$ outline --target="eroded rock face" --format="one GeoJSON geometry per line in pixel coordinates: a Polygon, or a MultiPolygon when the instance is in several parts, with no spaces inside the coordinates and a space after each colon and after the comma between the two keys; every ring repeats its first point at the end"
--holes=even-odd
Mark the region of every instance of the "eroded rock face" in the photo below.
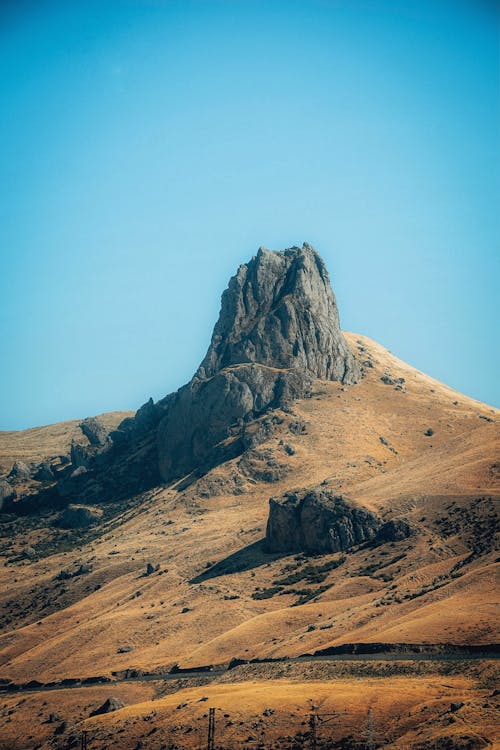
{"type": "Polygon", "coordinates": [[[207,380],[195,379],[160,403],[165,411],[158,432],[158,448],[160,472],[165,481],[192,471],[195,467],[213,463],[217,460],[225,460],[241,452],[241,437],[244,420],[252,419],[270,408],[287,407],[294,399],[306,397],[310,391],[312,380],[308,374],[294,370],[279,370],[255,364],[247,364],[225,369],[207,380]],[[224,442],[235,437],[229,444],[224,442]]]}
{"type": "Polygon", "coordinates": [[[0,479],[0,512],[4,507],[6,508],[16,497],[16,491],[7,481],[0,479]]]}
{"type": "MultiPolygon", "coordinates": [[[[197,373],[188,384],[156,403],[151,399],[138,410],[134,417],[125,419],[110,433],[100,418],[87,418],[79,425],[89,444],[71,446],[71,463],[58,473],[54,503],[78,502],[90,505],[119,500],[145,491],[159,484],[195,472],[202,474],[219,463],[252,450],[239,468],[246,481],[253,473],[266,481],[274,481],[284,474],[286,467],[275,457],[253,450],[273,433],[273,417],[265,413],[274,409],[290,410],[293,401],[309,396],[314,376],[353,384],[361,375],[340,330],[337,307],[323,261],[308,244],[296,247],[276,253],[261,249],[256,257],[239,269],[222,298],[222,308],[209,350],[197,373]]],[[[294,430],[298,435],[306,427],[296,420],[294,430]]],[[[288,456],[294,452],[289,445],[288,456]]]]}
{"type": "Polygon", "coordinates": [[[287,493],[278,498],[271,498],[269,502],[269,515],[266,533],[266,547],[273,552],[283,552],[332,553],[345,550],[356,545],[374,538],[382,522],[375,515],[366,509],[352,505],[348,500],[321,487],[314,489],[310,489],[287,493]]]}
{"type": "Polygon", "coordinates": [[[69,505],[62,513],[59,523],[64,528],[76,529],[88,527],[98,522],[101,516],[101,512],[97,509],[79,505],[69,505]]]}
{"type": "Polygon", "coordinates": [[[359,380],[360,372],[340,329],[338,310],[326,268],[321,258],[311,246],[305,243],[301,248],[295,247],[279,252],[272,252],[261,248],[250,262],[241,266],[222,296],[220,316],[213,333],[211,345],[197,373],[198,378],[209,378],[224,368],[236,364],[254,362],[277,368],[300,368],[321,379],[336,380],[351,385],[359,380]]]}
{"type": "Polygon", "coordinates": [[[119,698],[113,697],[109,697],[102,705],[90,713],[90,717],[96,716],[109,713],[124,708],[124,704],[119,698]]]}

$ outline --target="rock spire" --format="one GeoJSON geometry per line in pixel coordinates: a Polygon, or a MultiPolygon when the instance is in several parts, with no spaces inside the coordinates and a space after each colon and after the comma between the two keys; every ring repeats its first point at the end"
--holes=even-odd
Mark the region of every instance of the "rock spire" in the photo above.
{"type": "Polygon", "coordinates": [[[340,329],[338,309],[324,262],[316,251],[305,242],[302,247],[293,247],[276,253],[262,248],[248,263],[241,265],[222,296],[220,316],[214,330],[210,347],[196,374],[197,378],[209,378],[228,366],[245,363],[256,363],[280,369],[298,368],[306,371],[315,377],[352,384],[359,380],[360,372],[340,329]]]}

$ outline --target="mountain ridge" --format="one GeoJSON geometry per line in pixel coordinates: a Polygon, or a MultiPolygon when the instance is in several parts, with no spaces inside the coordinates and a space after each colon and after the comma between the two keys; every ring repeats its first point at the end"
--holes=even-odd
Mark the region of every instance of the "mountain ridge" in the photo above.
{"type": "MultiPolygon", "coordinates": [[[[229,746],[243,746],[257,715],[284,720],[300,734],[300,719],[295,717],[300,695],[323,701],[327,692],[356,707],[366,687],[387,744],[405,750],[435,741],[469,750],[493,745],[496,737],[490,711],[493,665],[486,659],[471,667],[458,663],[453,675],[442,664],[396,667],[386,660],[373,667],[374,682],[359,664],[334,666],[286,665],[286,658],[362,644],[369,650],[382,643],[446,652],[447,644],[464,649],[499,644],[496,614],[498,505],[500,491],[498,410],[468,398],[401,361],[367,336],[345,333],[344,338],[362,378],[350,385],[256,362],[233,363],[208,379],[195,377],[184,389],[190,404],[208,387],[215,388],[226,415],[248,398],[249,409],[213,439],[215,451],[166,481],[153,477],[146,490],[126,484],[128,471],[140,478],[154,450],[155,426],[167,413],[175,393],[159,406],[149,402],[122,424],[113,448],[103,433],[100,444],[73,450],[75,460],[106,461],[106,450],[116,451],[113,471],[123,471],[124,494],[102,500],[84,471],[75,478],[88,484],[80,505],[101,514],[87,528],[67,529],[60,526],[60,506],[47,504],[23,516],[4,514],[0,551],[0,679],[16,683],[88,680],[88,688],[54,689],[67,725],[57,737],[42,713],[51,694],[43,688],[29,696],[30,732],[46,750],[63,750],[83,727],[91,730],[98,750],[112,739],[125,748],[139,742],[156,750],[174,738],[178,747],[196,747],[201,743],[192,727],[202,726],[205,697],[227,712],[236,729],[221,728],[229,746]],[[411,535],[355,538],[353,545],[314,556],[302,551],[269,551],[264,542],[270,499],[315,490],[331,498],[345,498],[377,520],[376,525],[405,523],[411,535]],[[260,664],[243,664],[214,677],[212,685],[169,682],[176,694],[167,697],[153,673],[256,659],[260,664]],[[462,723],[444,719],[450,701],[462,702],[470,731],[460,734],[462,723]],[[89,717],[111,694],[126,705],[107,717],[89,717]],[[412,698],[399,716],[393,705],[405,690],[412,698]],[[296,388],[290,397],[274,390],[279,380],[296,388]],[[264,384],[262,403],[255,406],[254,384],[264,384]],[[233,405],[225,403],[232,386],[239,391],[233,405]],[[136,687],[120,682],[122,675],[135,675],[136,687]],[[92,683],[97,679],[110,680],[104,688],[92,683]],[[239,695],[238,713],[230,694],[239,695]],[[419,721],[427,735],[419,739],[419,721]],[[261,662],[281,658],[275,666],[261,662]],[[483,733],[487,740],[469,739],[483,733]]],[[[13,734],[9,714],[0,715],[0,737],[9,737],[9,750],[22,747],[13,734]]],[[[19,726],[29,727],[15,695],[6,697],[6,711],[13,709],[19,726]]],[[[80,496],[68,494],[61,505],[80,502],[80,496]]]]}

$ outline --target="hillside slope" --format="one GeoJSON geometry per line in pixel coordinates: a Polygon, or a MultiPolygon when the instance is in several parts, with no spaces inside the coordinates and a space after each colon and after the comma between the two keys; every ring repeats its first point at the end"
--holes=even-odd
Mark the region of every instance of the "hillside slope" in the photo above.
{"type": "MultiPolygon", "coordinates": [[[[271,412],[272,425],[265,440],[200,477],[190,476],[107,509],[100,526],[66,535],[52,523],[50,509],[40,518],[6,520],[2,547],[1,594],[0,677],[19,683],[123,675],[127,670],[164,671],[177,663],[182,667],[227,663],[232,659],[292,657],[343,644],[367,643],[481,646],[498,642],[495,600],[497,577],[495,542],[498,497],[499,411],[461,395],[403,363],[379,345],[360,335],[345,335],[364,376],[354,387],[316,379],[311,397],[295,402],[291,410],[271,412]],[[410,538],[376,545],[361,545],[345,552],[317,557],[271,554],[263,546],[269,499],[291,489],[323,485],[378,513],[384,519],[404,518],[413,530],[410,538]],[[28,547],[35,552],[27,558],[22,552],[28,547]]],[[[269,414],[254,423],[257,431],[269,414]]]]}
{"type": "Polygon", "coordinates": [[[16,562],[15,553],[26,546],[47,550],[41,541],[52,533],[49,522],[16,537],[15,548],[5,551],[7,565],[0,570],[4,634],[0,639],[2,676],[17,680],[47,679],[104,674],[122,668],[219,663],[229,659],[298,654],[338,643],[364,641],[451,643],[490,643],[496,640],[493,599],[495,506],[499,493],[496,459],[499,445],[498,411],[460,395],[402,363],[377,344],[353,334],[347,338],[360,362],[371,362],[361,383],[350,388],[317,380],[312,398],[295,403],[293,414],[280,413],[274,432],[264,443],[195,481],[159,488],[91,534],[87,544],[84,531],[76,549],[16,562]],[[404,517],[416,531],[410,539],[306,561],[302,555],[282,556],[267,554],[262,547],[270,495],[323,483],[387,517],[404,517]],[[61,569],[76,570],[82,562],[92,571],[62,581],[55,578],[61,569]],[[343,558],[344,562],[328,571],[310,571],[343,558]],[[147,562],[160,569],[144,577],[147,562]],[[134,645],[134,651],[116,654],[122,645],[134,645]]]}

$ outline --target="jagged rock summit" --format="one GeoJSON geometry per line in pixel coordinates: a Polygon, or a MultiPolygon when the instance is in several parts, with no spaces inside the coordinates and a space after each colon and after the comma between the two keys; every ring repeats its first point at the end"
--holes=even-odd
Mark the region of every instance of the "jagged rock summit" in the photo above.
{"type": "MultiPolygon", "coordinates": [[[[241,266],[222,296],[221,310],[206,357],[189,383],[154,404],[151,399],[138,410],[134,417],[126,419],[111,433],[97,418],[86,419],[79,425],[89,445],[72,444],[70,462],[56,476],[56,490],[47,482],[42,494],[34,495],[17,507],[38,507],[49,502],[62,507],[70,503],[86,505],[129,497],[157,485],[192,473],[203,474],[217,464],[238,456],[248,448],[246,433],[247,425],[274,409],[290,410],[293,401],[309,397],[314,377],[352,384],[360,380],[360,370],[340,330],[338,310],[325,265],[315,250],[305,242],[302,248],[294,247],[278,252],[260,249],[255,257],[241,266]]],[[[29,468],[17,463],[17,474],[30,473],[29,468]]]]}
{"type": "Polygon", "coordinates": [[[222,296],[221,313],[214,329],[210,347],[196,374],[200,379],[209,378],[228,366],[252,362],[281,369],[296,368],[305,370],[317,378],[340,381],[351,385],[359,380],[360,372],[340,329],[338,309],[324,262],[316,251],[307,242],[301,247],[292,247],[283,251],[275,252],[260,248],[257,254],[248,263],[241,265],[222,296]]]}

